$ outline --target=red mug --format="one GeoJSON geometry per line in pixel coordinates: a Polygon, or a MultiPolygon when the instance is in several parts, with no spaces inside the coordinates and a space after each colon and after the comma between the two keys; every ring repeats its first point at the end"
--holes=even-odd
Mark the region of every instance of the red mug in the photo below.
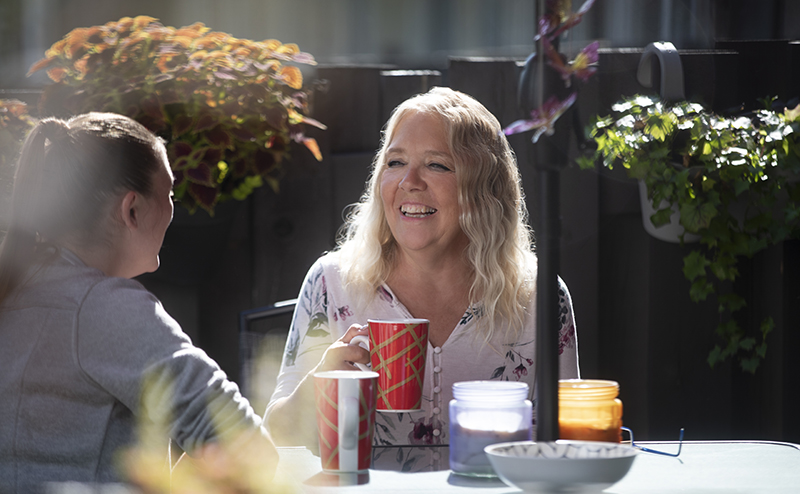
{"type": "Polygon", "coordinates": [[[429,321],[425,319],[400,319],[396,320],[368,320],[369,327],[370,351],[372,370],[378,373],[378,388],[377,409],[384,411],[413,411],[421,408],[427,350],[429,321]]]}
{"type": "Polygon", "coordinates": [[[378,374],[374,372],[352,371],[334,371],[316,372],[314,376],[320,455],[323,470],[329,472],[364,472],[370,468],[372,457],[372,445],[374,432],[378,374]]]}

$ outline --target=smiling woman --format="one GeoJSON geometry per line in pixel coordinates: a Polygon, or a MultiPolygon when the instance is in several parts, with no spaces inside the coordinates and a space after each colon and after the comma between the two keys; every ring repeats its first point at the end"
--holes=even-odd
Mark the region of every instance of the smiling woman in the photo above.
{"type": "MultiPolygon", "coordinates": [[[[445,88],[436,88],[401,103],[389,119],[365,194],[346,221],[337,249],[319,259],[309,272],[300,293],[276,390],[267,409],[267,423],[277,442],[316,446],[312,380],[308,377],[318,370],[355,369],[353,363],[369,363],[369,353],[350,340],[366,332],[367,319],[423,318],[430,321],[421,410],[401,413],[378,411],[374,445],[449,444],[448,409],[453,383],[468,380],[498,380],[525,381],[533,391],[535,380],[535,286],[537,266],[515,158],[496,118],[471,96],[445,88]]],[[[560,283],[561,321],[559,329],[561,378],[578,377],[577,342],[570,295],[564,283],[560,283]]],[[[415,464],[438,461],[435,454],[415,464]]],[[[402,455],[384,455],[403,462],[402,455]]]]}

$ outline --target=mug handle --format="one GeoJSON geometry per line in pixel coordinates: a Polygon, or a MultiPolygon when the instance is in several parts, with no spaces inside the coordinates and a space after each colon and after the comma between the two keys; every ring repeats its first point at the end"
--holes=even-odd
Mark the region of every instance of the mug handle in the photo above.
{"type": "MultiPolygon", "coordinates": [[[[368,336],[364,335],[359,335],[351,338],[350,344],[356,344],[369,351],[369,340],[368,336]]],[[[352,363],[362,371],[371,371],[371,368],[364,364],[356,362],[352,363]]]]}

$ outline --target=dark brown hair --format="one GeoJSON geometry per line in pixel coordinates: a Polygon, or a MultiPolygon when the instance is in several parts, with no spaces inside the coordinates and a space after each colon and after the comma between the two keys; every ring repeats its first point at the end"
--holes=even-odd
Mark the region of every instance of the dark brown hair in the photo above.
{"type": "Polygon", "coordinates": [[[153,178],[166,159],[162,141],[140,124],[130,118],[110,113],[87,113],[66,121],[54,118],[43,119],[33,128],[23,144],[16,173],[10,211],[9,227],[0,249],[0,303],[21,283],[25,274],[38,259],[43,244],[56,246],[66,238],[83,243],[95,242],[105,237],[104,223],[114,198],[127,189],[148,196],[153,192],[153,178]]]}

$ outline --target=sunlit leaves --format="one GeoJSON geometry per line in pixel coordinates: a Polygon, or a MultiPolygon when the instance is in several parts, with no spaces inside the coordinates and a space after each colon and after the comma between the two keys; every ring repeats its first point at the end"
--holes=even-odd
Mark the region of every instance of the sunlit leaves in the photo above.
{"type": "Polygon", "coordinates": [[[297,67],[291,66],[285,66],[280,69],[278,74],[278,78],[285,84],[292,88],[297,89],[301,89],[303,79],[300,71],[297,67]]]}
{"type": "Polygon", "coordinates": [[[646,118],[644,132],[649,134],[659,141],[663,142],[672,134],[675,129],[677,118],[675,115],[668,113],[664,114],[652,114],[646,118]]]}
{"type": "Polygon", "coordinates": [[[800,236],[800,108],[772,110],[772,100],[768,101],[765,109],[746,116],[722,117],[705,110],[699,104],[684,102],[667,105],[656,97],[634,96],[612,105],[612,115],[594,117],[585,133],[597,145],[593,157],[584,156],[578,163],[583,168],[591,168],[599,161],[609,168],[621,162],[629,176],[643,181],[647,187],[648,196],[660,209],[649,218],[656,225],[667,224],[675,207],[679,211],[681,224],[688,232],[700,235],[701,241],[684,259],[683,273],[690,282],[690,298],[700,303],[716,292],[721,320],[717,332],[723,343],[709,353],[709,364],[715,365],[729,358],[737,358],[742,369],[753,373],[766,353],[766,339],[774,323],[768,318],[759,329],[740,327],[733,315],[745,305],[745,299],[729,290],[739,277],[738,261],[744,256],[751,256],[782,240],[800,236]]]}
{"type": "Polygon", "coordinates": [[[784,115],[785,121],[790,122],[800,121],[800,104],[791,109],[785,108],[784,115]]]}

